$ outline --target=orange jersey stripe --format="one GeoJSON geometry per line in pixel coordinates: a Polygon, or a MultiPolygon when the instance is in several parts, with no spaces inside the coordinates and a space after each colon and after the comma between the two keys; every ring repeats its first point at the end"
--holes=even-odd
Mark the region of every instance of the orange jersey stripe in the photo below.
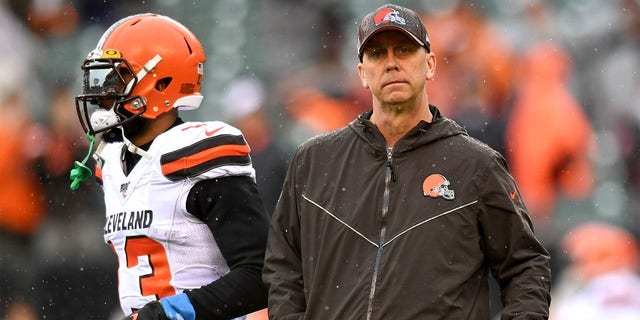
{"type": "Polygon", "coordinates": [[[101,167],[97,165],[95,167],[95,177],[101,182],[103,180],[101,167]]]}
{"type": "Polygon", "coordinates": [[[211,148],[179,159],[162,165],[161,167],[162,173],[166,176],[174,172],[190,168],[211,160],[218,158],[230,156],[245,156],[249,154],[251,148],[247,145],[224,145],[212,148],[211,148]]]}

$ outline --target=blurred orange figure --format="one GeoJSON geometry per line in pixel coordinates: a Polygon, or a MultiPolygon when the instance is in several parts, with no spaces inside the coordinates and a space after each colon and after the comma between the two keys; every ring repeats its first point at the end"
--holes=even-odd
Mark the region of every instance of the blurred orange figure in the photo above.
{"type": "Polygon", "coordinates": [[[43,217],[43,192],[32,166],[33,155],[29,155],[29,149],[33,148],[35,141],[29,141],[33,126],[26,106],[17,93],[4,98],[0,104],[0,232],[9,232],[29,239],[39,226],[43,217]]]}
{"type": "Polygon", "coordinates": [[[572,262],[572,268],[578,278],[583,282],[587,282],[598,276],[614,271],[621,270],[627,270],[633,272],[637,272],[640,267],[640,248],[634,236],[625,230],[615,226],[597,222],[589,222],[581,225],[571,230],[562,240],[562,244],[572,262]]]}
{"type": "Polygon", "coordinates": [[[570,260],[570,263],[557,285],[555,293],[555,302],[552,307],[550,320],[598,320],[602,319],[631,320],[640,319],[640,276],[638,272],[640,260],[640,249],[637,239],[628,231],[620,227],[599,222],[588,222],[571,229],[562,239],[562,244],[570,260]]]}
{"type": "Polygon", "coordinates": [[[461,4],[449,11],[427,14],[424,20],[429,31],[429,35],[433,44],[433,49],[438,57],[438,66],[435,80],[428,83],[431,102],[438,107],[445,116],[454,117],[468,108],[478,108],[483,113],[493,116],[501,116],[506,104],[512,93],[513,78],[513,56],[510,48],[493,26],[491,21],[470,6],[461,4]]]}
{"type": "Polygon", "coordinates": [[[590,123],[582,109],[565,84],[571,69],[571,61],[563,49],[551,43],[535,44],[523,57],[519,69],[518,90],[512,113],[508,122],[506,136],[507,155],[511,168],[534,222],[540,225],[548,225],[559,193],[574,199],[587,198],[593,186],[593,175],[590,157],[594,138],[590,123]]]}
{"type": "Polygon", "coordinates": [[[348,111],[348,107],[341,101],[333,98],[318,90],[309,88],[301,90],[292,94],[289,98],[287,108],[292,118],[310,128],[314,135],[337,129],[347,124],[353,119],[351,114],[348,111]]]}

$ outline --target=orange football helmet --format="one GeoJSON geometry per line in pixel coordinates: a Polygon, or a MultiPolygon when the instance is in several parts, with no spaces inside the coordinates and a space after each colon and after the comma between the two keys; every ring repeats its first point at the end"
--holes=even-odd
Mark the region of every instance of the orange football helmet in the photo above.
{"type": "Polygon", "coordinates": [[[206,58],[201,44],[192,32],[180,23],[168,17],[156,14],[146,13],[127,17],[115,23],[104,33],[95,49],[89,53],[82,65],[83,74],[83,94],[76,96],[76,111],[85,132],[93,135],[122,125],[134,118],[140,117],[154,119],[174,108],[191,110],[198,108],[203,98],[200,92],[202,81],[204,65],[206,58]]]}
{"type": "Polygon", "coordinates": [[[442,197],[448,200],[453,200],[455,196],[454,190],[449,190],[450,183],[445,177],[439,174],[430,174],[423,182],[423,193],[425,197],[428,196],[434,198],[442,197]]]}

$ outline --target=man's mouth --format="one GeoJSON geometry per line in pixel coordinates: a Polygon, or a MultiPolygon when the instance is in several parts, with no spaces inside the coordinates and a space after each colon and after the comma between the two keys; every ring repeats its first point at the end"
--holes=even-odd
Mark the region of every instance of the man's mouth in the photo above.
{"type": "Polygon", "coordinates": [[[406,84],[407,82],[399,80],[394,80],[396,81],[390,81],[383,84],[383,87],[390,86],[388,85],[402,84],[406,84]]]}

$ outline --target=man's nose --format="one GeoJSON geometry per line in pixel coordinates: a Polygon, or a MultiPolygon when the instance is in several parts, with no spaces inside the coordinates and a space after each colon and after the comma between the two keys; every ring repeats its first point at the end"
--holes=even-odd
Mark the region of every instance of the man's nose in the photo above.
{"type": "Polygon", "coordinates": [[[392,49],[388,49],[386,65],[386,71],[388,72],[394,70],[398,71],[398,67],[397,62],[395,58],[394,53],[392,49]]]}

